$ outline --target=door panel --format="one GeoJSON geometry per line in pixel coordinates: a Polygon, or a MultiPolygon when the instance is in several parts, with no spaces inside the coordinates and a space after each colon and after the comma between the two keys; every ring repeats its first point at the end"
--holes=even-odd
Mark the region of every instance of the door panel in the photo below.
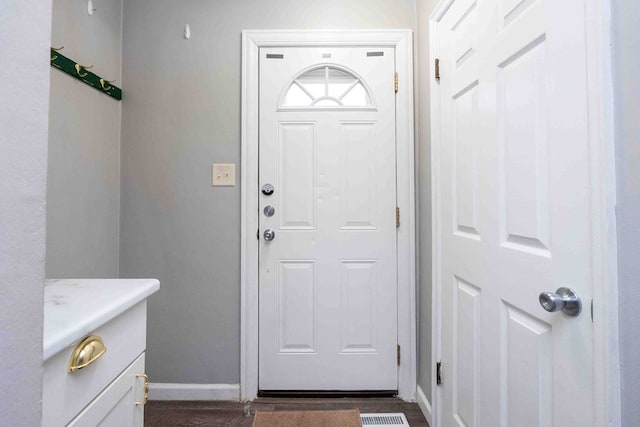
{"type": "Polygon", "coordinates": [[[480,234],[478,220],[479,185],[478,150],[479,152],[478,141],[475,137],[477,133],[478,107],[478,80],[453,97],[455,126],[454,133],[453,172],[452,182],[453,186],[452,191],[455,199],[453,212],[455,228],[454,232],[459,236],[479,240],[480,234]]]}
{"type": "Polygon", "coordinates": [[[503,425],[542,426],[551,424],[553,409],[552,400],[553,392],[551,380],[553,369],[553,362],[551,332],[551,325],[509,304],[502,302],[501,312],[500,347],[502,348],[500,377],[507,380],[501,387],[500,402],[503,420],[503,425]]]}
{"type": "Polygon", "coordinates": [[[501,240],[505,247],[550,257],[549,250],[550,229],[549,224],[549,199],[548,178],[549,174],[547,129],[549,125],[545,109],[548,102],[544,86],[544,78],[546,70],[543,39],[539,38],[498,67],[497,84],[497,116],[501,178],[500,182],[501,240]]]}
{"type": "Polygon", "coordinates": [[[317,327],[316,316],[316,278],[314,261],[284,261],[279,262],[280,269],[278,279],[279,299],[278,303],[279,329],[279,351],[283,353],[312,353],[316,351],[316,331],[317,327]]]}
{"type": "Polygon", "coordinates": [[[584,4],[579,0],[503,0],[496,2],[455,0],[437,25],[440,58],[441,138],[439,146],[438,182],[442,205],[435,207],[441,226],[439,235],[442,300],[442,355],[444,383],[441,388],[443,426],[593,426],[593,331],[588,309],[592,293],[590,251],[589,153],[586,86],[584,4]],[[546,312],[539,304],[538,294],[565,286],[575,289],[586,307],[578,317],[546,312]]]}
{"type": "Polygon", "coordinates": [[[377,192],[376,181],[376,161],[375,144],[371,144],[371,140],[375,137],[376,122],[341,122],[340,127],[340,140],[343,177],[341,184],[341,192],[345,195],[341,199],[342,203],[341,216],[342,230],[375,230],[377,221],[376,215],[378,211],[376,207],[377,192]]]}
{"type": "Polygon", "coordinates": [[[375,353],[377,349],[377,331],[376,294],[376,260],[341,260],[342,271],[341,279],[341,330],[342,346],[341,353],[375,353]]]}
{"type": "Polygon", "coordinates": [[[480,313],[481,291],[478,287],[458,277],[454,277],[454,285],[453,317],[455,325],[453,331],[453,344],[455,348],[454,353],[458,356],[454,363],[452,380],[454,381],[453,406],[454,416],[461,425],[477,425],[480,415],[479,377],[480,373],[479,358],[479,344],[481,340],[482,332],[480,326],[480,313]]]}
{"type": "Polygon", "coordinates": [[[275,239],[267,241],[260,237],[259,316],[259,388],[265,390],[397,390],[396,346],[397,342],[397,298],[395,148],[394,52],[392,48],[376,48],[377,56],[367,55],[368,48],[317,48],[269,48],[260,50],[260,186],[269,182],[276,188],[273,195],[260,195],[260,233],[269,228],[275,231],[275,239]],[[276,212],[270,218],[261,211],[267,205],[273,206],[276,212]]]}
{"type": "Polygon", "coordinates": [[[280,228],[292,230],[315,230],[316,203],[315,163],[316,141],[315,123],[295,122],[287,123],[282,121],[279,125],[278,139],[278,165],[280,169],[278,174],[280,178],[278,187],[279,191],[279,204],[282,210],[280,228]]]}

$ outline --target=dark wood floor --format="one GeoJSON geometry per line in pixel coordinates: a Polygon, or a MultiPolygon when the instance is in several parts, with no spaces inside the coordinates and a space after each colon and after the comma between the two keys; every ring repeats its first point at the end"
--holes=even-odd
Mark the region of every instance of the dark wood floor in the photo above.
{"type": "Polygon", "coordinates": [[[256,410],[265,411],[326,410],[349,409],[358,408],[363,413],[400,412],[404,413],[412,427],[428,427],[428,424],[417,404],[405,402],[399,399],[389,398],[259,398],[249,403],[235,402],[209,401],[149,401],[145,408],[145,427],[196,426],[251,426],[253,419],[253,415],[256,410]]]}

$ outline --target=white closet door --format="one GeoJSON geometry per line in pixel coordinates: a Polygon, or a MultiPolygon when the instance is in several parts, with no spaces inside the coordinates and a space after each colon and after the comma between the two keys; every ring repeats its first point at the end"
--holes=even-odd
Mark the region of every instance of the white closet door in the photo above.
{"type": "Polygon", "coordinates": [[[455,0],[438,23],[442,123],[437,162],[441,206],[434,206],[441,225],[439,236],[442,297],[442,419],[444,426],[593,426],[593,329],[589,311],[592,295],[590,233],[591,216],[589,174],[584,5],[581,0],[503,0],[491,1],[455,0]],[[561,312],[549,313],[539,304],[539,293],[570,287],[582,298],[583,311],[575,318],[561,312]]]}

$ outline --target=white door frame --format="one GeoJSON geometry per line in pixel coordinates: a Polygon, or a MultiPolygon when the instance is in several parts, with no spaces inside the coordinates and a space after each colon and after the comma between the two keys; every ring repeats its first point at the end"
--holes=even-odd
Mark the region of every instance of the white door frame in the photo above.
{"type": "MultiPolygon", "coordinates": [[[[612,74],[610,66],[610,0],[585,0],[585,7],[589,129],[589,158],[591,166],[590,179],[592,224],[592,280],[595,285],[593,291],[594,364],[594,388],[595,426],[620,425],[620,380],[618,334],[617,244],[615,216],[616,191],[615,182],[615,160],[613,126],[613,97],[612,74]]],[[[438,210],[434,209],[432,220],[433,303],[432,320],[432,361],[440,361],[442,344],[441,329],[441,305],[442,301],[440,261],[442,253],[438,237],[441,230],[438,210]]],[[[439,190],[440,176],[439,164],[441,139],[440,120],[440,91],[438,82],[432,78],[434,72],[433,67],[430,71],[431,125],[432,206],[439,206],[442,200],[439,190]]],[[[430,67],[438,56],[439,38],[436,24],[444,15],[454,0],[440,0],[430,16],[430,67]]],[[[432,393],[433,427],[441,426],[441,407],[442,397],[436,383],[436,371],[432,369],[432,393]]]]}
{"type": "Polygon", "coordinates": [[[406,400],[415,400],[416,386],[416,311],[414,163],[414,148],[412,34],[411,30],[275,30],[271,31],[242,31],[241,187],[241,365],[240,388],[241,400],[251,400],[258,394],[258,254],[259,242],[255,236],[258,229],[259,197],[258,168],[258,130],[259,126],[258,107],[259,86],[258,81],[259,47],[295,46],[383,46],[395,48],[396,67],[399,77],[399,89],[396,95],[396,133],[397,149],[396,164],[397,198],[402,217],[397,236],[398,276],[398,343],[402,348],[400,365],[398,369],[398,396],[406,400]]]}

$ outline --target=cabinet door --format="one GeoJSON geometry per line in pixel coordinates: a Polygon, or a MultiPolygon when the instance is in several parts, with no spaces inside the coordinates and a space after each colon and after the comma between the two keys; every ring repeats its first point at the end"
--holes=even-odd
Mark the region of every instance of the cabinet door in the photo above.
{"type": "Polygon", "coordinates": [[[144,406],[135,404],[144,400],[144,379],[135,376],[144,373],[145,367],[145,354],[143,353],[78,415],[67,426],[80,427],[108,426],[129,427],[142,427],[144,418],[144,406]]]}

